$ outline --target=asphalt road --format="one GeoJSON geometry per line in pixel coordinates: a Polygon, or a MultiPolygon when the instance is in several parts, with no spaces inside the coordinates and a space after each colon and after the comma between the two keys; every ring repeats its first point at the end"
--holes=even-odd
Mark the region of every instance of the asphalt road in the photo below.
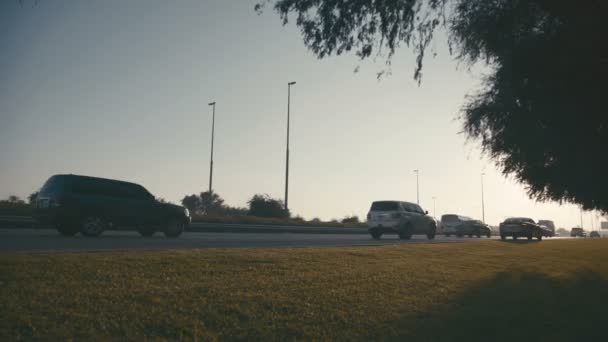
{"type": "Polygon", "coordinates": [[[396,235],[384,235],[381,240],[373,240],[369,235],[357,234],[309,234],[287,233],[209,233],[187,232],[174,239],[165,238],[161,232],[152,237],[141,237],[137,232],[109,231],[105,232],[99,237],[91,238],[78,235],[74,237],[62,237],[56,231],[48,229],[0,229],[0,251],[85,251],[108,250],[152,250],[214,248],[240,248],[285,247],[332,246],[375,245],[410,243],[441,243],[471,241],[487,241],[489,238],[466,238],[446,237],[438,235],[435,240],[427,240],[425,236],[414,236],[412,240],[406,241],[399,240],[396,235]]]}

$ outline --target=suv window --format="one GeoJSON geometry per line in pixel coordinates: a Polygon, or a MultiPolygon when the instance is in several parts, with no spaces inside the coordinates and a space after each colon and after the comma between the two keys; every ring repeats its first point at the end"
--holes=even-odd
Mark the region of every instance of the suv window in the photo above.
{"type": "Polygon", "coordinates": [[[126,193],[128,198],[143,199],[149,199],[154,197],[146,190],[146,189],[139,185],[133,184],[123,184],[126,193]]]}
{"type": "Polygon", "coordinates": [[[373,202],[370,211],[399,211],[399,203],[395,201],[380,201],[376,202],[373,202]]]}
{"type": "Polygon", "coordinates": [[[412,212],[415,213],[420,213],[424,214],[424,212],[421,208],[421,207],[416,204],[404,202],[402,204],[406,211],[412,212]]]}
{"type": "Polygon", "coordinates": [[[460,221],[460,219],[458,215],[448,214],[441,216],[441,221],[445,223],[449,223],[458,222],[460,221]]]}
{"type": "Polygon", "coordinates": [[[532,219],[528,218],[507,218],[509,219],[505,220],[505,223],[509,224],[512,223],[523,223],[525,222],[530,223],[534,223],[534,221],[532,219]]]}

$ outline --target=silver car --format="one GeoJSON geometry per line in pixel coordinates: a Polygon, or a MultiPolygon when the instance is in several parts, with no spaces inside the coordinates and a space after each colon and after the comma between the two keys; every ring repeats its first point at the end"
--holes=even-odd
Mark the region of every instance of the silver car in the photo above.
{"type": "Polygon", "coordinates": [[[434,239],[437,228],[437,224],[434,218],[428,216],[428,211],[424,211],[419,205],[413,203],[400,201],[374,201],[371,206],[367,216],[369,232],[374,239],[379,239],[384,233],[397,233],[401,239],[410,239],[413,234],[422,234],[426,235],[428,239],[434,239]]]}

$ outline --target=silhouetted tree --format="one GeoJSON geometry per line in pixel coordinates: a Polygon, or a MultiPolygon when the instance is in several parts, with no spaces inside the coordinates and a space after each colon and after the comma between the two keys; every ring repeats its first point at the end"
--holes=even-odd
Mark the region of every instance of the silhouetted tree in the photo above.
{"type": "MultiPolygon", "coordinates": [[[[360,0],[269,0],[286,25],[292,13],[302,33],[305,45],[320,58],[352,51],[362,59],[379,55],[385,55],[389,72],[391,58],[398,47],[403,44],[412,48],[416,56],[415,79],[420,83],[423,60],[436,29],[441,26],[446,30],[450,51],[460,61],[468,65],[481,61],[490,66],[482,89],[468,98],[463,108],[464,131],[469,138],[480,141],[484,150],[504,173],[527,185],[528,195],[538,200],[568,201],[580,204],[586,209],[608,210],[608,178],[604,175],[608,166],[608,117],[604,98],[607,93],[608,53],[606,46],[608,27],[604,21],[608,8],[608,2],[595,0],[568,1],[564,0],[404,0],[382,1],[360,0]]],[[[264,6],[256,5],[258,12],[264,6]]]]}
{"type": "Polygon", "coordinates": [[[199,213],[200,203],[200,197],[195,194],[191,194],[193,195],[187,195],[183,198],[181,202],[183,206],[189,210],[191,214],[197,214],[199,213]]]}
{"type": "Polygon", "coordinates": [[[350,216],[348,216],[342,219],[341,223],[346,224],[355,224],[360,223],[358,216],[354,215],[350,216]]]}
{"type": "Polygon", "coordinates": [[[288,211],[285,210],[284,206],[284,202],[281,200],[271,198],[268,194],[260,195],[262,194],[256,194],[248,201],[249,207],[248,215],[261,217],[282,218],[287,218],[290,216],[288,211]]]}
{"type": "Polygon", "coordinates": [[[14,195],[10,195],[7,200],[9,202],[7,203],[18,204],[24,204],[25,202],[18,196],[14,195]]]}
{"type": "Polygon", "coordinates": [[[236,216],[246,215],[248,211],[246,208],[232,207],[225,204],[223,199],[217,193],[205,191],[198,195],[194,194],[185,196],[181,201],[182,205],[188,209],[192,213],[202,215],[213,215],[236,216]]]}
{"type": "Polygon", "coordinates": [[[200,205],[201,213],[209,215],[210,214],[222,214],[224,207],[224,200],[216,193],[212,191],[208,191],[200,193],[200,205]]]}

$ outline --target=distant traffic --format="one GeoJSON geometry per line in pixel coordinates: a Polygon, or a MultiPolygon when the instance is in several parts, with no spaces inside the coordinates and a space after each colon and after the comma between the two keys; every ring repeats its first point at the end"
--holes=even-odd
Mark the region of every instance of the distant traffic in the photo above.
{"type": "MultiPolygon", "coordinates": [[[[73,236],[79,233],[85,236],[94,237],[101,235],[105,230],[135,230],[143,236],[151,236],[158,232],[163,232],[166,237],[176,237],[186,230],[191,221],[190,213],[186,208],[156,200],[143,186],[129,182],[77,175],[54,175],[42,187],[34,203],[34,218],[41,223],[52,225],[62,236],[73,236]]],[[[552,237],[556,235],[555,225],[553,221],[545,219],[535,222],[532,218],[522,217],[508,218],[500,224],[497,231],[483,221],[459,214],[444,214],[439,221],[428,214],[428,212],[415,203],[404,201],[385,200],[372,202],[367,217],[368,232],[374,240],[381,239],[384,234],[396,234],[401,240],[409,240],[414,235],[424,235],[429,240],[433,240],[438,233],[446,236],[488,238],[495,234],[499,235],[502,240],[523,238],[541,240],[546,237],[552,237]]],[[[570,237],[586,237],[587,233],[581,228],[573,228],[570,233],[570,237]]],[[[600,237],[598,232],[592,232],[591,237],[600,237]]]]}

